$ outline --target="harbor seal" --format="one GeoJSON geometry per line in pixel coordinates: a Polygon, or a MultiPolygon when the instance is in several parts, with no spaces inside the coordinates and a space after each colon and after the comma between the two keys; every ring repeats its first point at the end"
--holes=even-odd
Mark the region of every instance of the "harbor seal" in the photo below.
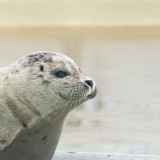
{"type": "Polygon", "coordinates": [[[72,59],[62,54],[49,52],[40,52],[26,56],[8,67],[0,69],[0,160],[51,160],[57,146],[66,115],[73,109],[80,104],[96,96],[97,89],[94,81],[82,74],[79,68],[72,59]]]}

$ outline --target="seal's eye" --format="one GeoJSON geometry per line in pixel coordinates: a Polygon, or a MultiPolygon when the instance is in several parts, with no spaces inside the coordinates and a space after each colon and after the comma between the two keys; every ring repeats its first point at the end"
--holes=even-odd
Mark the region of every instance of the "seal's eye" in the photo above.
{"type": "Polygon", "coordinates": [[[44,68],[42,64],[40,67],[40,71],[43,72],[44,70],[44,68]]]}
{"type": "Polygon", "coordinates": [[[65,71],[57,71],[53,74],[58,78],[63,78],[69,75],[69,72],[65,71]]]}

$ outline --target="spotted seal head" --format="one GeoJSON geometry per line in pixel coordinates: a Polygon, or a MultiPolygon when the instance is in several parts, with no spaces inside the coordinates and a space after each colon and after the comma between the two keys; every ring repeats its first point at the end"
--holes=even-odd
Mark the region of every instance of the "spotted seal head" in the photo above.
{"type": "Polygon", "coordinates": [[[1,79],[0,80],[1,85],[0,98],[0,131],[1,129],[0,138],[0,159],[4,160],[15,159],[30,159],[39,160],[41,159],[50,160],[56,148],[63,124],[65,118],[68,112],[80,104],[87,100],[95,97],[97,90],[94,81],[82,74],[79,68],[72,59],[62,54],[47,52],[40,52],[38,53],[29,55],[16,62],[10,66],[0,70],[1,79]],[[47,141],[44,145],[40,144],[45,140],[47,141]]]}

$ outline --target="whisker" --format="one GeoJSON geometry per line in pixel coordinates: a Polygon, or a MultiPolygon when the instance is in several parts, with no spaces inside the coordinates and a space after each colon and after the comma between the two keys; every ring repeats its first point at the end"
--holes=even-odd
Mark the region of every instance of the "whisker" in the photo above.
{"type": "Polygon", "coordinates": [[[74,106],[74,102],[76,101],[73,101],[73,102],[69,108],[68,113],[72,110],[72,108],[75,108],[71,106],[73,105],[74,106]]]}
{"type": "Polygon", "coordinates": [[[78,64],[80,64],[80,60],[79,55],[77,50],[74,52],[75,56],[75,62],[78,64]]]}
{"type": "Polygon", "coordinates": [[[57,116],[55,122],[57,122],[63,114],[66,109],[67,108],[69,103],[71,102],[69,100],[66,106],[66,103],[62,108],[62,112],[60,111],[58,115],[58,118],[57,116]]]}
{"type": "Polygon", "coordinates": [[[77,105],[77,102],[80,100],[76,100],[75,103],[75,105],[73,109],[75,109],[77,105]]]}
{"type": "Polygon", "coordinates": [[[52,119],[56,119],[56,117],[63,109],[62,105],[63,107],[63,103],[65,107],[65,101],[66,101],[68,100],[63,100],[59,99],[61,100],[57,101],[57,104],[54,108],[53,113],[52,111],[49,115],[49,117],[52,117],[52,119]],[[58,107],[58,111],[57,109],[58,107]],[[61,104],[60,105],[60,103],[61,103],[61,104]]]}
{"type": "Polygon", "coordinates": [[[102,108],[101,100],[101,96],[99,91],[98,90],[96,97],[95,101],[96,99],[96,103],[97,107],[95,108],[100,108],[98,109],[102,108]]]}

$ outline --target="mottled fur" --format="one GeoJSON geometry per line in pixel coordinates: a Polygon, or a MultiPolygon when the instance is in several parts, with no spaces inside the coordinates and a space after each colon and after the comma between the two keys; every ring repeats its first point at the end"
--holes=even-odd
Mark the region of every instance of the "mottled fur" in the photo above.
{"type": "MultiPolygon", "coordinates": [[[[38,123],[40,123],[43,119],[47,119],[51,121],[57,121],[60,116],[65,117],[68,112],[73,108],[83,102],[89,99],[87,96],[92,95],[92,99],[96,93],[95,83],[93,87],[88,86],[85,82],[85,80],[89,80],[89,78],[81,74],[78,67],[73,60],[68,57],[61,54],[54,53],[48,52],[41,52],[35,54],[29,55],[16,62],[10,66],[5,68],[0,68],[0,150],[2,150],[7,146],[11,144],[12,142],[21,131],[34,126],[38,123]],[[57,78],[51,74],[53,69],[61,69],[66,70],[72,74],[64,78],[57,78]]],[[[47,138],[43,138],[44,140],[47,138]]]]}

